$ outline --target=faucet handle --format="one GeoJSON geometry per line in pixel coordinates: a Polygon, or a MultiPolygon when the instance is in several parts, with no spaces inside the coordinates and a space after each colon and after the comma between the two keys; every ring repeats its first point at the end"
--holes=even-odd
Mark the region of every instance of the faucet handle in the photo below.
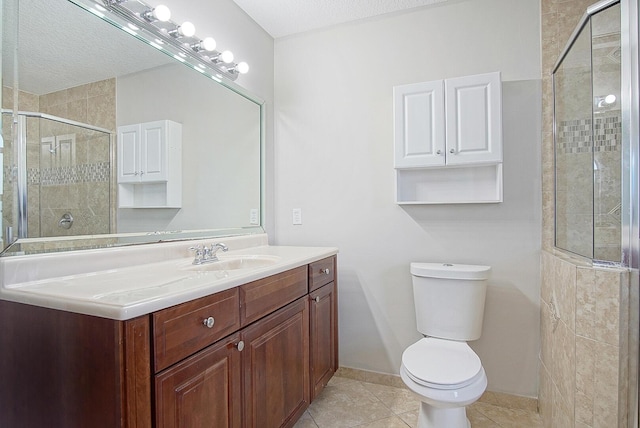
{"type": "Polygon", "coordinates": [[[223,243],[212,243],[210,249],[211,254],[215,254],[217,251],[221,249],[224,252],[228,251],[228,246],[223,243]]]}
{"type": "Polygon", "coordinates": [[[195,251],[196,253],[201,252],[203,251],[204,247],[201,245],[197,245],[193,246],[190,246],[188,249],[191,251],[195,251]]]}

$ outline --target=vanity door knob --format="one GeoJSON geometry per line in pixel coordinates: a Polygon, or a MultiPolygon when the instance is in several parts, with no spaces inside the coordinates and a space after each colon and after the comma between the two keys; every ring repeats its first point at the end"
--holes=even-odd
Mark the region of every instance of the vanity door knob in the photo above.
{"type": "Polygon", "coordinates": [[[239,342],[235,344],[235,346],[240,352],[243,351],[243,350],[245,346],[244,341],[239,341],[239,342]]]}
{"type": "Polygon", "coordinates": [[[449,153],[454,154],[455,154],[455,149],[453,148],[452,147],[449,151],[449,153]]]}
{"type": "Polygon", "coordinates": [[[330,274],[330,269],[328,268],[323,268],[325,269],[321,269],[320,272],[322,274],[326,274],[326,275],[330,274]]]}
{"type": "Polygon", "coordinates": [[[442,153],[442,151],[441,150],[437,150],[436,153],[437,155],[441,155],[442,153]]]}
{"type": "Polygon", "coordinates": [[[208,328],[212,328],[214,325],[215,321],[213,317],[207,317],[203,322],[204,325],[208,328]]]}
{"type": "Polygon", "coordinates": [[[320,301],[320,296],[316,296],[316,297],[312,299],[317,303],[321,302],[320,301]]]}

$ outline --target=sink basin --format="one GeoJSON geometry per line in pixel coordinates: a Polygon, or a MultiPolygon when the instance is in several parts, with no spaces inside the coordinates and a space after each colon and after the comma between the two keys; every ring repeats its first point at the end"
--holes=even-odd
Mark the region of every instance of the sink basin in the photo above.
{"type": "Polygon", "coordinates": [[[241,256],[221,256],[218,261],[197,265],[190,264],[182,268],[185,269],[195,271],[215,271],[230,270],[253,269],[271,266],[280,260],[280,256],[256,255],[243,255],[241,256]]]}

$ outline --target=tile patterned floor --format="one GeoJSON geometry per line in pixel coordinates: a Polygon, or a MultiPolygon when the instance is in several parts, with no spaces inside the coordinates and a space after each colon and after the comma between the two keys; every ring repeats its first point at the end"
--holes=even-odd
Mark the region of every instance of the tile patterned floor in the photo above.
{"type": "MultiPolygon", "coordinates": [[[[334,376],[322,393],[314,401],[294,428],[347,428],[351,427],[368,428],[399,428],[416,427],[418,415],[419,403],[415,395],[406,389],[359,381],[342,377],[334,376]]],[[[483,402],[476,402],[466,410],[473,428],[542,428],[542,423],[537,413],[531,411],[501,407],[483,402]]]]}

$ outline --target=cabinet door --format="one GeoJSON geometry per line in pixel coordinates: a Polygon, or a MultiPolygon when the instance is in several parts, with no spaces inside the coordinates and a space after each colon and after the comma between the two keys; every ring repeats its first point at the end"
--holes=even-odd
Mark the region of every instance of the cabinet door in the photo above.
{"type": "Polygon", "coordinates": [[[139,167],[139,157],[140,153],[139,151],[141,134],[139,125],[130,125],[118,127],[117,145],[118,147],[118,182],[123,183],[140,182],[139,167]]]}
{"type": "Polygon", "coordinates": [[[446,104],[446,140],[447,164],[451,165],[471,163],[493,163],[502,162],[501,87],[500,72],[449,79],[445,80],[446,104]]]}
{"type": "Polygon", "coordinates": [[[167,181],[167,150],[166,127],[166,121],[157,121],[141,124],[141,130],[142,134],[141,143],[141,153],[140,157],[141,163],[140,167],[141,181],[146,182],[163,181],[167,181]]]}
{"type": "Polygon", "coordinates": [[[244,329],[241,335],[246,347],[243,353],[243,361],[245,417],[245,428],[266,428],[291,427],[307,408],[310,401],[309,366],[309,334],[308,301],[307,297],[303,297],[244,329]]]}
{"type": "Polygon", "coordinates": [[[199,427],[240,428],[242,415],[241,370],[241,352],[237,346],[240,337],[236,334],[207,348],[156,376],[156,426],[160,428],[199,427]]]}
{"type": "Polygon", "coordinates": [[[401,168],[422,167],[436,165],[445,165],[445,129],[443,85],[443,81],[433,81],[394,87],[394,133],[395,155],[395,168],[401,168]]]}
{"type": "Polygon", "coordinates": [[[318,289],[310,294],[310,355],[311,401],[322,391],[337,369],[337,349],[338,345],[337,320],[337,295],[335,283],[332,282],[318,289]]]}

